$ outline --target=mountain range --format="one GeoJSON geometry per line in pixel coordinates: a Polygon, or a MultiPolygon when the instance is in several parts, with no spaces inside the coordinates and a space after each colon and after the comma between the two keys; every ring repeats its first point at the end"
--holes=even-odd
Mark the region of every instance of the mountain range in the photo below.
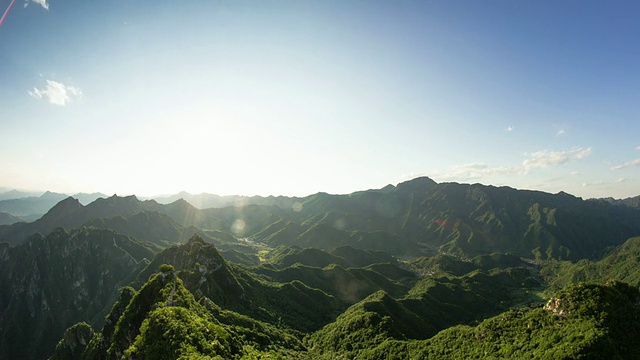
{"type": "MultiPolygon", "coordinates": [[[[165,236],[155,232],[154,239],[180,241],[186,239],[185,230],[193,227],[203,231],[222,231],[241,238],[250,238],[269,246],[288,245],[312,246],[328,250],[343,245],[386,251],[398,255],[444,252],[464,256],[473,256],[484,253],[501,252],[536,259],[568,259],[595,258],[603,255],[608,249],[640,233],[640,209],[599,201],[586,201],[565,193],[553,194],[500,187],[451,183],[438,184],[427,178],[419,178],[397,185],[345,195],[332,195],[321,193],[302,198],[292,198],[287,201],[278,201],[280,205],[265,205],[253,204],[200,210],[182,199],[165,205],[152,200],[139,201],[135,196],[101,198],[85,206],[71,197],[60,202],[35,222],[0,227],[0,239],[16,245],[36,231],[45,235],[56,226],[71,228],[114,217],[127,217],[144,212],[154,212],[168,216],[172,221],[161,221],[175,230],[165,236]],[[176,238],[178,232],[184,234],[176,238]]],[[[121,230],[132,236],[140,236],[141,232],[119,220],[121,230]]],[[[162,215],[145,215],[149,221],[162,215]]]]}
{"type": "Polygon", "coordinates": [[[299,198],[295,197],[275,196],[261,197],[263,196],[243,196],[235,195],[221,196],[213,194],[204,193],[198,194],[193,194],[183,191],[173,195],[148,198],[156,201],[161,204],[168,204],[176,201],[182,199],[188,202],[198,209],[216,208],[220,208],[232,206],[244,206],[253,204],[260,205],[276,205],[284,208],[291,207],[299,198]]]}
{"type": "MultiPolygon", "coordinates": [[[[69,195],[51,192],[47,191],[40,195],[36,196],[31,192],[25,192],[13,190],[0,194],[0,212],[3,212],[23,221],[34,221],[50,210],[56,204],[60,201],[70,196],[69,195]]],[[[92,202],[99,198],[106,198],[106,195],[99,193],[86,194],[84,193],[78,193],[72,196],[82,203],[87,204],[92,202]]]]}
{"type": "Polygon", "coordinates": [[[499,357],[514,358],[558,357],[623,358],[626,351],[637,350],[632,334],[639,334],[640,316],[636,307],[640,282],[640,211],[631,201],[585,200],[563,193],[554,194],[475,184],[437,183],[426,177],[342,196],[321,193],[299,198],[275,197],[219,197],[220,207],[200,208],[183,199],[141,200],[134,196],[99,198],[85,205],[72,196],[61,199],[36,221],[0,225],[0,358],[42,359],[199,358],[427,358],[499,357]]]}
{"type": "Polygon", "coordinates": [[[13,190],[4,191],[0,192],[0,201],[5,200],[17,199],[31,197],[37,197],[43,194],[44,192],[22,191],[13,189],[13,190]]]}

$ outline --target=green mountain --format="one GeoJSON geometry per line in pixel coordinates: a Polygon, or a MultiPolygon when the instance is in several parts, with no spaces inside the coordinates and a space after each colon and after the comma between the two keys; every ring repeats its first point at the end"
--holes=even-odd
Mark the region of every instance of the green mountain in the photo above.
{"type": "Polygon", "coordinates": [[[549,290],[554,291],[562,288],[570,284],[581,282],[590,282],[605,283],[613,280],[625,282],[637,287],[640,286],[640,237],[635,237],[628,240],[621,245],[616,247],[605,257],[599,261],[595,261],[584,259],[576,262],[562,261],[548,261],[543,264],[540,274],[544,277],[549,284],[549,290]]]}
{"type": "Polygon", "coordinates": [[[414,254],[418,252],[427,255],[443,252],[468,257],[497,252],[538,259],[569,259],[596,258],[604,255],[609,247],[621,244],[625,239],[640,234],[640,210],[601,201],[585,201],[565,193],[551,194],[535,191],[526,191],[503,187],[449,183],[438,184],[427,178],[419,178],[407,182],[377,190],[368,190],[345,195],[316,194],[302,198],[296,198],[294,203],[282,201],[279,206],[269,205],[240,205],[205,210],[198,216],[210,219],[191,223],[197,227],[209,220],[208,228],[229,231],[240,237],[250,238],[272,246],[289,245],[320,248],[326,250],[345,245],[363,249],[376,249],[398,254],[414,254]],[[219,219],[215,224],[211,219],[219,219]]]}
{"type": "Polygon", "coordinates": [[[82,228],[67,232],[58,228],[45,237],[35,234],[18,247],[9,247],[7,243],[0,243],[0,325],[0,359],[40,359],[49,355],[67,327],[79,321],[91,321],[109,304],[117,289],[125,284],[125,279],[148,259],[153,258],[153,253],[145,245],[127,237],[108,230],[82,228]]]}
{"type": "MultiPolygon", "coordinates": [[[[45,234],[56,227],[73,228],[98,219],[128,217],[143,212],[155,212],[169,216],[178,226],[196,228],[203,234],[207,231],[220,231],[275,247],[279,245],[295,245],[329,250],[346,245],[361,249],[380,250],[399,255],[434,255],[440,252],[466,257],[497,252],[535,259],[577,260],[584,258],[595,259],[604,255],[610,247],[619,245],[628,238],[640,235],[640,209],[599,201],[586,201],[564,193],[553,194],[502,187],[448,183],[438,184],[427,178],[419,178],[393,186],[343,195],[316,194],[303,198],[279,198],[264,202],[270,205],[237,203],[232,206],[199,210],[183,199],[164,205],[151,200],[141,201],[133,196],[99,199],[85,207],[72,199],[63,200],[35,223],[0,226],[0,239],[16,245],[35,232],[45,234]]],[[[145,237],[151,241],[160,241],[157,236],[147,230],[145,237]]]]}
{"type": "Polygon", "coordinates": [[[461,277],[426,277],[416,283],[403,298],[396,298],[383,291],[377,292],[351,307],[330,324],[310,336],[309,345],[311,349],[316,349],[314,357],[333,358],[347,354],[354,357],[359,351],[376,346],[389,339],[405,340],[410,339],[425,339],[435,335],[439,331],[454,325],[479,320],[522,302],[522,293],[540,286],[525,268],[498,269],[488,272],[477,270],[461,277]]]}
{"type": "Polygon", "coordinates": [[[607,285],[599,285],[584,283],[570,286],[558,292],[544,307],[531,310],[512,310],[486,320],[476,326],[456,326],[443,331],[429,340],[388,340],[374,348],[366,349],[358,353],[358,359],[428,359],[526,359],[633,359],[640,351],[640,343],[636,340],[640,334],[640,311],[637,306],[638,288],[615,282],[607,285]]]}
{"type": "Polygon", "coordinates": [[[318,328],[330,321],[347,306],[330,295],[320,290],[306,285],[303,279],[280,281],[266,279],[257,272],[243,266],[227,262],[213,245],[206,243],[199,236],[193,236],[186,244],[173,246],[158,253],[154,259],[138,276],[133,285],[141,284],[162,264],[170,264],[184,281],[185,286],[194,294],[208,298],[226,308],[260,320],[280,324],[286,327],[302,331],[307,331],[318,328]]]}
{"type": "MultiPolygon", "coordinates": [[[[320,329],[298,330],[282,319],[260,319],[229,309],[236,302],[264,300],[267,285],[250,284],[246,279],[248,269],[228,264],[211,245],[194,236],[186,244],[174,246],[163,251],[140,273],[134,284],[148,277],[136,290],[131,287],[122,288],[100,330],[81,322],[68,328],[55,349],[51,359],[190,358],[215,358],[244,359],[267,358],[312,358],[317,359],[352,358],[364,359],[437,358],[450,359],[477,358],[626,358],[640,349],[636,340],[640,332],[640,311],[637,305],[640,295],[638,288],[617,281],[602,285],[586,283],[568,286],[549,299],[544,307],[523,307],[507,310],[511,306],[523,303],[522,292],[539,287],[528,267],[508,267],[514,259],[493,255],[494,262],[489,264],[482,257],[469,262],[474,267],[495,267],[490,270],[474,270],[462,276],[423,277],[401,297],[395,297],[383,290],[376,291],[352,306],[320,329]],[[208,297],[206,283],[212,283],[213,291],[208,295],[219,294],[219,303],[208,297]],[[167,263],[159,264],[165,260],[175,261],[181,269],[167,263]]],[[[301,295],[289,294],[277,302],[282,309],[295,311],[292,301],[301,295]]]]}
{"type": "Polygon", "coordinates": [[[59,342],[51,359],[118,359],[122,358],[167,359],[260,358],[264,356],[269,357],[277,354],[290,358],[295,356],[303,347],[301,341],[294,336],[271,325],[222,309],[205,297],[199,301],[186,288],[172,266],[163,264],[138,291],[128,288],[123,289],[119,298],[108,317],[108,322],[99,333],[95,333],[89,325],[80,323],[68,329],[63,339],[59,342]]]}
{"type": "MultiPolygon", "coordinates": [[[[437,250],[464,256],[472,256],[494,252],[509,253],[520,256],[534,258],[578,259],[602,256],[610,245],[618,245],[625,239],[640,234],[640,213],[636,209],[599,202],[586,201],[564,193],[552,194],[501,187],[450,183],[438,184],[426,178],[418,178],[382,191],[370,191],[341,196],[320,194],[305,198],[299,213],[318,219],[318,214],[337,212],[344,214],[342,218],[334,214],[321,222],[337,228],[350,228],[350,219],[366,218],[375,224],[367,228],[358,227],[360,231],[384,231],[396,235],[428,250],[437,250]]],[[[361,226],[363,222],[359,221],[355,227],[361,226]]]]}
{"type": "Polygon", "coordinates": [[[379,263],[397,263],[397,259],[385,252],[372,250],[366,250],[354,248],[350,246],[342,246],[334,249],[329,252],[315,248],[302,248],[298,246],[287,246],[281,245],[269,252],[265,257],[266,264],[280,268],[287,267],[297,263],[314,267],[325,267],[334,264],[344,267],[362,267],[379,263]]]}
{"type": "Polygon", "coordinates": [[[606,198],[602,199],[592,199],[592,201],[604,201],[613,204],[617,205],[621,205],[638,209],[640,208],[640,194],[639,196],[631,197],[623,199],[606,198]]]}
{"type": "Polygon", "coordinates": [[[112,359],[129,358],[463,358],[614,358],[636,350],[624,328],[634,335],[637,327],[636,292],[640,281],[640,210],[632,206],[599,200],[586,201],[564,193],[555,194],[473,184],[437,183],[425,177],[398,184],[344,195],[316,194],[302,198],[238,198],[231,206],[201,209],[182,198],[166,204],[133,196],[98,199],[85,206],[73,197],[60,201],[37,221],[0,226],[0,358],[112,359]],[[586,280],[596,284],[573,285],[586,280]],[[624,317],[612,313],[619,307],[624,317]]]}
{"type": "Polygon", "coordinates": [[[118,233],[133,237],[139,240],[155,244],[162,247],[185,241],[195,232],[199,232],[197,228],[193,227],[184,227],[178,224],[167,215],[156,212],[144,211],[127,216],[118,216],[110,218],[99,218],[90,220],[84,224],[84,226],[115,230],[118,233]]]}
{"type": "Polygon", "coordinates": [[[86,206],[82,205],[77,199],[69,197],[58,203],[39,219],[31,223],[22,223],[0,227],[0,240],[15,244],[19,244],[30,235],[34,233],[46,234],[57,227],[72,229],[84,225],[113,228],[135,236],[160,244],[164,242],[174,243],[184,239],[183,231],[191,231],[195,229],[177,229],[191,223],[194,218],[207,216],[200,215],[200,211],[187,204],[177,203],[162,206],[154,201],[139,201],[135,196],[121,197],[115,195],[106,199],[100,198],[86,206]],[[152,213],[145,215],[140,213],[152,213]]]}

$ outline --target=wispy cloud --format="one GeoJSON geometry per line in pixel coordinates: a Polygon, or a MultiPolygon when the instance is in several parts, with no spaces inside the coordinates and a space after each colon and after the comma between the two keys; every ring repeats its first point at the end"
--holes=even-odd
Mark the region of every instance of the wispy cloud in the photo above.
{"type": "Polygon", "coordinates": [[[486,176],[499,175],[503,174],[516,173],[517,169],[513,167],[491,167],[484,163],[467,163],[469,164],[454,165],[449,167],[446,171],[435,173],[434,176],[441,180],[447,181],[451,180],[464,181],[476,179],[486,176]]]}
{"type": "Polygon", "coordinates": [[[49,5],[47,0],[25,0],[25,4],[24,7],[27,7],[31,1],[32,2],[35,3],[39,5],[44,8],[44,9],[49,10],[49,5]]]}
{"type": "MultiPolygon", "coordinates": [[[[543,150],[532,153],[529,158],[524,160],[521,165],[513,166],[491,166],[480,162],[449,166],[445,171],[432,173],[432,176],[440,181],[467,181],[489,176],[513,174],[514,175],[526,175],[538,169],[559,166],[571,161],[580,160],[589,156],[592,151],[590,147],[576,147],[571,149],[560,151],[551,151],[543,150]]],[[[576,172],[571,172],[575,176],[580,174],[576,172]]]]}
{"type": "Polygon", "coordinates": [[[39,99],[46,99],[52,104],[64,106],[76,98],[82,95],[81,90],[72,86],[69,86],[53,80],[46,80],[47,84],[45,88],[39,89],[34,87],[33,91],[28,92],[30,96],[39,99]]]}
{"type": "Polygon", "coordinates": [[[508,126],[506,129],[507,132],[512,132],[514,129],[514,127],[512,126],[508,126]]]}
{"type": "Polygon", "coordinates": [[[563,124],[553,124],[553,126],[556,130],[555,137],[561,137],[565,135],[566,134],[569,127],[567,125],[563,124]]]}
{"type": "Polygon", "coordinates": [[[627,162],[623,164],[611,167],[611,170],[619,170],[625,168],[636,166],[640,166],[640,159],[636,159],[627,162]]]}
{"type": "Polygon", "coordinates": [[[580,185],[583,187],[586,187],[601,186],[609,185],[612,184],[601,180],[598,181],[593,182],[587,183],[589,182],[584,182],[580,185]]]}
{"type": "Polygon", "coordinates": [[[581,184],[583,188],[584,187],[605,186],[612,186],[610,185],[620,184],[628,181],[628,179],[624,177],[621,177],[613,181],[606,181],[600,180],[593,182],[584,182],[581,184]]]}
{"type": "Polygon", "coordinates": [[[545,150],[532,153],[530,158],[523,161],[522,166],[522,171],[527,174],[536,169],[549,167],[558,166],[573,160],[580,160],[589,156],[592,151],[590,147],[585,148],[581,147],[575,147],[571,149],[562,151],[549,151],[545,150]]]}

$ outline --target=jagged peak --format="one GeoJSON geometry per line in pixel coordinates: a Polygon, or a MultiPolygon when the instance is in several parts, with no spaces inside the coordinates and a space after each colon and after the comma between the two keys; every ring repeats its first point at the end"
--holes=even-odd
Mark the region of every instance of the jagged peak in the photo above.
{"type": "Polygon", "coordinates": [[[575,196],[564,191],[561,191],[556,194],[557,195],[562,196],[573,199],[580,199],[581,201],[581,198],[575,196]]]}
{"type": "Polygon", "coordinates": [[[79,200],[71,196],[68,197],[60,201],[56,206],[58,205],[65,204],[65,205],[70,204],[76,204],[82,207],[82,206],[79,201],[79,200]]]}
{"type": "Polygon", "coordinates": [[[198,244],[205,245],[206,243],[202,237],[195,233],[188,239],[187,244],[190,245],[198,244]]]}
{"type": "Polygon", "coordinates": [[[396,300],[389,294],[385,291],[383,290],[379,290],[373,293],[363,300],[363,302],[372,301],[380,301],[384,302],[387,301],[391,301],[395,302],[396,300]]]}
{"type": "Polygon", "coordinates": [[[139,201],[139,199],[135,196],[137,195],[129,195],[127,196],[122,197],[122,199],[130,201],[136,200],[134,201],[139,201]]]}
{"type": "Polygon", "coordinates": [[[123,196],[119,196],[115,194],[107,198],[99,198],[94,201],[86,206],[93,209],[100,208],[105,206],[110,207],[115,207],[125,205],[129,206],[134,205],[141,203],[141,201],[137,199],[136,195],[123,196]]]}
{"type": "Polygon", "coordinates": [[[70,196],[62,200],[52,207],[43,217],[44,218],[56,217],[74,212],[84,207],[78,200],[70,196]]]}
{"type": "Polygon", "coordinates": [[[172,203],[170,204],[191,204],[182,197],[176,200],[172,203]]]}
{"type": "Polygon", "coordinates": [[[103,200],[134,200],[139,201],[136,195],[132,195],[120,196],[116,194],[113,194],[113,195],[103,200]]]}
{"type": "Polygon", "coordinates": [[[173,207],[177,207],[183,209],[196,209],[194,206],[183,198],[178,199],[164,206],[173,207]]]}

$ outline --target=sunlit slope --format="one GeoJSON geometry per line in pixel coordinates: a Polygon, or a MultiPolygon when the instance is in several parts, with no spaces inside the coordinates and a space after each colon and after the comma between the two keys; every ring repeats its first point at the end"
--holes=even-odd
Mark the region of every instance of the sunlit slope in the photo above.
{"type": "Polygon", "coordinates": [[[235,313],[223,310],[205,297],[199,301],[184,286],[182,281],[169,265],[164,265],[137,291],[131,288],[123,289],[119,298],[108,317],[109,321],[100,332],[96,332],[86,324],[78,324],[68,330],[63,340],[59,342],[52,359],[78,359],[82,358],[101,359],[142,358],[154,359],[169,358],[238,358],[244,355],[255,355],[269,352],[275,349],[282,354],[293,354],[302,347],[297,338],[272,326],[235,313]]]}
{"type": "Polygon", "coordinates": [[[528,270],[521,268],[494,269],[488,272],[477,270],[461,277],[443,276],[422,278],[404,297],[396,298],[383,291],[379,291],[354,305],[338,317],[335,321],[312,335],[309,340],[309,345],[316,355],[331,358],[337,356],[354,356],[360,351],[374,347],[389,339],[425,339],[450,326],[484,318],[518,304],[522,300],[520,295],[523,290],[532,289],[539,286],[528,270]]]}
{"type": "Polygon", "coordinates": [[[437,184],[425,178],[418,178],[391,188],[361,192],[342,196],[319,194],[305,198],[300,211],[308,219],[313,219],[313,225],[326,224],[335,228],[353,231],[384,231],[417,245],[422,245],[424,250],[437,250],[467,256],[496,252],[508,253],[531,258],[581,259],[602,256],[610,245],[620,245],[624,240],[640,233],[640,213],[637,209],[609,204],[605,202],[586,201],[564,193],[552,194],[535,191],[517,190],[512,188],[450,183],[437,184]],[[363,222],[364,217],[372,222],[363,222]]]}
{"type": "Polygon", "coordinates": [[[585,259],[576,262],[562,261],[548,261],[543,263],[541,274],[549,282],[550,290],[557,290],[570,284],[585,281],[601,283],[605,283],[612,280],[622,281],[630,284],[636,286],[640,285],[640,237],[635,237],[628,240],[621,245],[616,247],[605,257],[598,261],[593,261],[585,259]]]}
{"type": "Polygon", "coordinates": [[[430,358],[447,359],[521,359],[528,358],[551,359],[629,359],[636,358],[640,348],[637,338],[640,334],[640,312],[636,304],[638,300],[638,289],[623,283],[613,283],[606,285],[582,283],[570,286],[558,292],[545,307],[531,310],[512,310],[486,320],[474,327],[468,326],[458,326],[447,329],[439,333],[431,339],[406,341],[388,340],[376,347],[364,350],[357,355],[359,359],[401,358],[424,359],[430,358]]]}

